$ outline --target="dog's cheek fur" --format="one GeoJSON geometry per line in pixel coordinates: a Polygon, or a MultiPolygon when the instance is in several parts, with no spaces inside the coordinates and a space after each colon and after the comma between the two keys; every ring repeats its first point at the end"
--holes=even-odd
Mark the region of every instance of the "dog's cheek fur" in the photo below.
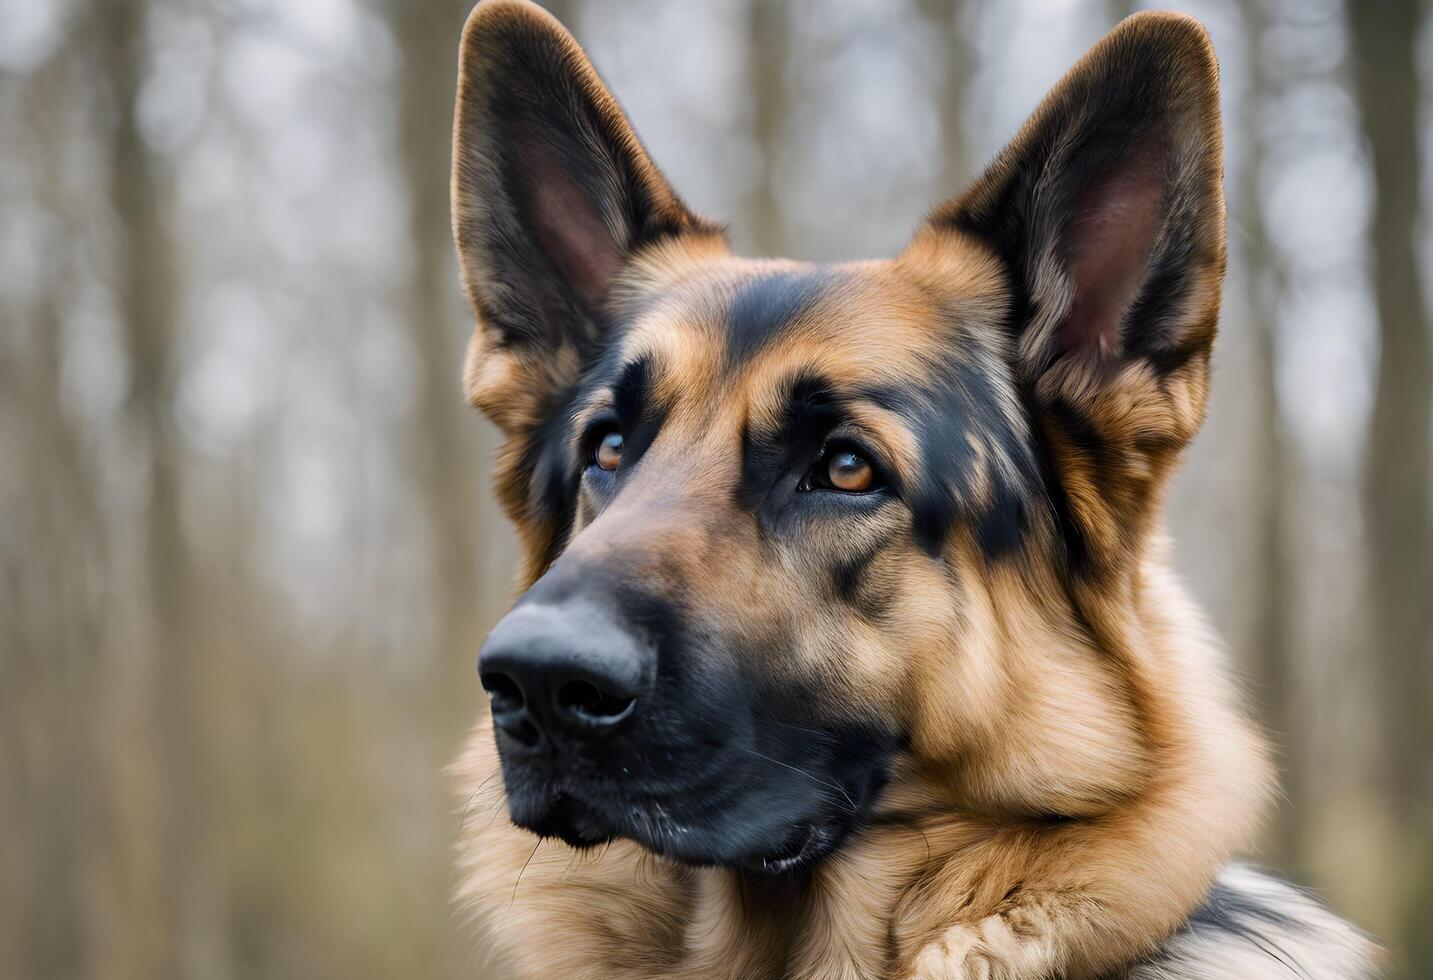
{"type": "Polygon", "coordinates": [[[899,586],[900,608],[890,619],[887,654],[906,671],[902,703],[910,737],[910,750],[923,775],[945,795],[979,811],[1039,818],[1087,816],[1104,812],[1132,798],[1149,779],[1151,759],[1118,667],[1103,656],[1067,602],[1060,581],[1012,562],[990,565],[977,541],[967,531],[950,543],[944,561],[922,570],[909,564],[899,586]]]}

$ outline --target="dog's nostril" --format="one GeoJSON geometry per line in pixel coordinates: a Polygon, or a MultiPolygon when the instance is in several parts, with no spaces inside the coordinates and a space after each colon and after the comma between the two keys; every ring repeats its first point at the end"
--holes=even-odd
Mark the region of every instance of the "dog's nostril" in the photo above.
{"type": "Polygon", "coordinates": [[[558,691],[557,700],[559,707],[569,714],[588,721],[603,724],[610,724],[624,718],[632,709],[635,699],[608,694],[587,681],[573,680],[562,685],[558,691]]]}
{"type": "Polygon", "coordinates": [[[492,708],[498,714],[518,711],[523,708],[525,701],[522,690],[516,682],[507,674],[496,671],[488,671],[481,675],[482,686],[488,694],[492,708]]]}

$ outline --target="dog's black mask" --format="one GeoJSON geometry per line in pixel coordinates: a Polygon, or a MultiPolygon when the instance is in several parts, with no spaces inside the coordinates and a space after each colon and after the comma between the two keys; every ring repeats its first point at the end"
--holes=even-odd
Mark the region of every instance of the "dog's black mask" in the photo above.
{"type": "Polygon", "coordinates": [[[678,605],[607,570],[561,559],[495,628],[479,658],[482,683],[489,693],[511,817],[521,827],[583,847],[625,837],[658,854],[689,864],[737,867],[760,873],[783,874],[805,870],[836,849],[862,819],[884,782],[894,740],[868,726],[825,719],[802,692],[750,675],[728,642],[688,620],[678,605]]]}

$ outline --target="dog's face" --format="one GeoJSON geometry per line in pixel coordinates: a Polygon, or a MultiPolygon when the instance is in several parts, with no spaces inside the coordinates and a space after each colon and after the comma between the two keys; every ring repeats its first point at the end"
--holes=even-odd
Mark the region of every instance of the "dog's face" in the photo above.
{"type": "Polygon", "coordinates": [[[840,841],[885,781],[890,754],[911,738],[911,691],[920,686],[921,651],[945,649],[960,637],[962,596],[985,586],[977,569],[1015,547],[1038,475],[1008,369],[981,330],[998,311],[995,264],[976,255],[969,291],[939,295],[915,271],[891,264],[827,268],[754,263],[711,253],[672,279],[659,262],[612,314],[609,345],[567,393],[540,445],[535,475],[563,523],[561,553],[493,634],[482,656],[482,678],[493,699],[512,815],[520,824],[581,844],[619,833],[686,860],[778,868],[814,858],[840,841]]]}
{"type": "Polygon", "coordinates": [[[824,266],[734,258],[717,228],[688,211],[656,170],[576,43],[536,6],[491,0],[478,6],[465,32],[455,148],[454,223],[467,289],[479,317],[465,373],[469,397],[504,430],[498,490],[524,541],[526,591],[479,656],[514,822],[581,846],[620,836],[682,861],[787,873],[833,851],[872,811],[889,781],[919,779],[969,806],[1069,815],[1117,794],[1140,771],[1139,711],[1098,651],[1083,608],[1127,602],[1167,472],[1202,417],[1224,254],[1215,68],[1201,31],[1174,17],[1145,21],[1112,34],[1071,72],[980,182],[934,214],[895,260],[824,266]],[[1034,737],[1020,721],[1053,705],[1070,719],[1034,737]]]}

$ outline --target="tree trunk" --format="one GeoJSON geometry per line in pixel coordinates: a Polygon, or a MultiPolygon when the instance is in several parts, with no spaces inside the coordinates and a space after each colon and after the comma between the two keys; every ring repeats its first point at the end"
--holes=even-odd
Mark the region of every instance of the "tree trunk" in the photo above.
{"type": "Polygon", "coordinates": [[[206,973],[206,958],[217,939],[201,841],[205,819],[198,675],[203,650],[196,630],[199,596],[181,520],[182,441],[173,414],[175,382],[171,356],[176,346],[175,257],[167,225],[168,200],[160,164],[143,139],[136,106],[146,67],[146,3],[142,0],[111,0],[96,7],[95,39],[115,112],[110,138],[110,201],[118,222],[119,244],[115,257],[116,291],[131,363],[126,411],[147,457],[149,484],[142,514],[144,555],[141,579],[147,596],[150,625],[155,783],[160,795],[154,854],[158,855],[161,923],[151,948],[134,948],[132,966],[141,975],[184,977],[206,973]]]}
{"type": "Polygon", "coordinates": [[[1425,976],[1433,966],[1433,943],[1424,922],[1418,920],[1419,898],[1433,894],[1433,853],[1425,843],[1433,832],[1433,714],[1428,707],[1433,694],[1433,523],[1430,517],[1430,403],[1433,399],[1433,361],[1417,262],[1420,85],[1416,60],[1422,4],[1411,2],[1363,2],[1347,4],[1361,113],[1372,161],[1376,200],[1371,239],[1380,346],[1377,380],[1365,462],[1363,497],[1371,596],[1373,650],[1369,651],[1383,685],[1378,705],[1383,731],[1379,754],[1380,796],[1406,827],[1405,850],[1416,892],[1403,930],[1409,975],[1425,976]]]}
{"type": "Polygon", "coordinates": [[[1418,77],[1415,60],[1420,17],[1416,2],[1348,4],[1360,108],[1372,160],[1376,198],[1371,239],[1380,341],[1377,380],[1366,458],[1364,504],[1372,593],[1374,650],[1385,685],[1382,715],[1386,729],[1387,797],[1401,812],[1428,813],[1433,717],[1427,708],[1433,689],[1431,637],[1433,628],[1433,525],[1430,521],[1430,409],[1433,405],[1433,362],[1415,251],[1420,207],[1418,188],[1418,77]]]}
{"type": "Polygon", "coordinates": [[[942,200],[956,195],[973,177],[965,124],[965,96],[975,64],[976,52],[965,36],[966,0],[920,0],[921,14],[942,42],[938,58],[941,68],[933,98],[941,125],[939,183],[931,200],[942,200]]]}
{"type": "Polygon", "coordinates": [[[449,156],[457,71],[456,56],[462,23],[470,5],[462,0],[421,3],[394,0],[388,8],[403,57],[399,81],[399,160],[410,208],[409,236],[414,270],[407,292],[407,319],[424,374],[413,436],[409,442],[419,499],[431,529],[438,589],[440,657],[475,657],[478,639],[481,593],[473,530],[478,514],[473,474],[468,462],[471,448],[463,433],[477,421],[464,412],[460,384],[464,331],[451,300],[457,290],[449,216],[449,156]]]}
{"type": "Polygon", "coordinates": [[[8,528],[0,547],[0,784],[9,790],[0,796],[0,909],[0,976],[82,976],[97,973],[102,915],[84,900],[102,851],[97,845],[105,830],[98,759],[101,740],[96,702],[103,689],[106,632],[95,577],[104,560],[102,521],[83,437],[63,405],[64,324],[79,267],[72,244],[82,232],[64,178],[72,170],[73,66],[77,54],[67,43],[22,84],[23,125],[8,161],[21,169],[50,220],[33,245],[47,256],[25,302],[17,296],[5,301],[0,315],[17,317],[0,349],[0,445],[13,453],[1,462],[11,479],[0,505],[8,528]]]}
{"type": "Polygon", "coordinates": [[[750,196],[745,226],[759,255],[782,255],[789,251],[779,185],[779,156],[790,121],[787,114],[785,68],[790,52],[788,41],[790,11],[780,0],[748,0],[748,53],[751,69],[755,137],[761,160],[757,179],[750,196]]]}
{"type": "Polygon", "coordinates": [[[1248,56],[1248,86],[1239,121],[1244,151],[1235,199],[1239,212],[1236,224],[1243,232],[1245,300],[1251,320],[1255,376],[1253,461],[1258,470],[1256,496],[1258,538],[1256,557],[1255,609],[1251,640],[1250,668],[1265,726],[1275,734],[1283,791],[1268,836],[1267,856],[1277,867],[1297,867],[1300,838],[1299,819],[1307,796],[1299,746],[1299,713],[1294,709],[1298,678],[1292,650],[1290,600],[1296,584],[1287,523],[1295,510],[1291,474],[1295,464],[1288,449],[1278,396],[1276,370],[1279,361],[1278,300],[1285,287],[1283,264],[1268,236],[1261,210],[1260,178],[1264,161],[1264,136],[1259,127],[1260,113],[1273,96],[1266,60],[1257,51],[1269,24],[1261,0],[1244,0],[1243,18],[1248,56]]]}

